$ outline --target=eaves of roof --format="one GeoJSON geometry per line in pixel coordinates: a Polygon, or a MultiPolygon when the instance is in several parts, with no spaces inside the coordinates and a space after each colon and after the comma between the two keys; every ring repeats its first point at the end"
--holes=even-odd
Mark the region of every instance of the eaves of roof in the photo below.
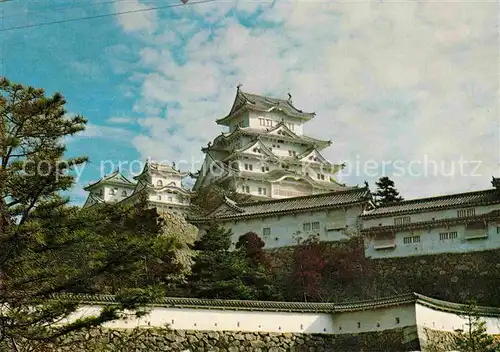
{"type": "Polygon", "coordinates": [[[443,209],[454,209],[471,206],[481,206],[500,203],[500,194],[498,190],[494,189],[489,189],[487,190],[477,191],[426,198],[425,198],[402,201],[395,204],[382,207],[378,207],[373,210],[359,216],[366,219],[386,217],[388,216],[427,212],[443,209]]]}
{"type": "MultiPolygon", "coordinates": [[[[466,305],[457,303],[444,301],[424,296],[417,293],[410,293],[371,300],[332,303],[287,302],[275,301],[258,301],[206,299],[172,297],[153,299],[145,304],[151,307],[224,310],[245,311],[260,311],[314,313],[330,313],[330,314],[387,308],[411,304],[420,304],[435,310],[456,314],[467,314],[468,310],[466,305]]],[[[114,295],[66,294],[58,294],[50,298],[68,302],[74,302],[80,305],[109,305],[120,304],[114,295]]],[[[482,317],[500,317],[500,308],[479,306],[475,308],[474,313],[482,317]]]]}
{"type": "Polygon", "coordinates": [[[352,189],[312,195],[280,199],[273,199],[259,202],[241,203],[236,205],[245,212],[240,213],[210,216],[210,215],[198,218],[190,218],[189,220],[194,223],[203,223],[215,220],[233,220],[274,216],[282,216],[292,214],[314,211],[318,209],[322,210],[340,208],[344,208],[366,203],[370,197],[370,191],[366,188],[352,188],[352,189]],[[318,199],[328,200],[326,201],[313,203],[318,199]],[[290,205],[293,201],[296,205],[290,205]],[[257,210],[260,206],[261,210],[257,210]]]}

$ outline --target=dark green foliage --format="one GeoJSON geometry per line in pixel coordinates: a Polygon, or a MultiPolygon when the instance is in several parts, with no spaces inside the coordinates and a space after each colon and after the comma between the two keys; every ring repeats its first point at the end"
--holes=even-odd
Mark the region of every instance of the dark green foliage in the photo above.
{"type": "Polygon", "coordinates": [[[68,205],[68,199],[60,197],[60,192],[70,189],[75,181],[71,169],[85,162],[87,158],[64,159],[64,139],[84,129],[86,120],[80,116],[68,118],[64,109],[65,100],[59,93],[47,98],[42,90],[13,84],[5,79],[0,79],[0,305],[9,307],[0,313],[0,343],[16,350],[34,341],[47,341],[74,330],[97,325],[118,316],[124,307],[132,308],[158,292],[153,285],[159,281],[148,273],[147,268],[161,253],[153,251],[160,227],[156,211],[146,209],[144,201],[131,208],[105,205],[83,210],[68,205]],[[69,303],[58,298],[62,293],[111,292],[119,294],[126,304],[107,308],[99,315],[49,329],[45,325],[73,313],[78,302],[69,303]]]}
{"type": "Polygon", "coordinates": [[[189,279],[189,285],[193,295],[200,298],[249,299],[277,299],[270,278],[270,261],[263,249],[264,243],[255,233],[249,233],[240,237],[235,250],[231,250],[231,231],[212,223],[200,240],[195,242],[194,249],[199,251],[192,268],[192,274],[189,279]]]}
{"type": "Polygon", "coordinates": [[[375,193],[374,193],[376,205],[381,206],[392,204],[399,202],[403,200],[396,188],[394,182],[390,179],[385,176],[379,179],[376,183],[377,189],[375,193]]]}
{"type": "Polygon", "coordinates": [[[494,343],[493,336],[487,333],[486,322],[484,321],[478,316],[476,307],[474,303],[470,303],[467,308],[467,313],[463,316],[467,321],[464,328],[455,330],[456,334],[450,347],[454,350],[462,352],[496,352],[500,351],[500,346],[494,343]]]}
{"type": "Polygon", "coordinates": [[[252,299],[251,291],[243,284],[242,278],[246,264],[242,257],[230,251],[231,243],[231,231],[212,223],[200,240],[196,241],[193,247],[198,253],[195,260],[189,280],[190,289],[193,295],[200,298],[252,299]]]}

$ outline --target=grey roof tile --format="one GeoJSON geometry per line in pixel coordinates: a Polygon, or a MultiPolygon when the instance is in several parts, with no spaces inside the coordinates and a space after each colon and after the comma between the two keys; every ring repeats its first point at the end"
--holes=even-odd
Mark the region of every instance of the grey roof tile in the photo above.
{"type": "Polygon", "coordinates": [[[229,114],[225,117],[217,120],[218,123],[224,123],[234,116],[233,115],[243,107],[248,107],[246,108],[262,111],[267,111],[273,108],[278,109],[282,111],[289,116],[297,117],[308,120],[314,117],[315,113],[308,113],[296,108],[289,99],[281,99],[268,97],[244,92],[238,89],[233,105],[229,114]]]}
{"type": "Polygon", "coordinates": [[[371,197],[369,189],[365,187],[361,188],[357,187],[348,190],[331,192],[314,195],[295,197],[283,199],[262,201],[237,204],[237,207],[243,211],[220,215],[215,214],[200,218],[190,220],[195,222],[198,221],[206,221],[212,219],[231,219],[247,217],[256,217],[268,214],[278,214],[282,213],[306,211],[314,209],[331,208],[346,206],[367,201],[371,197]]]}
{"type": "Polygon", "coordinates": [[[362,215],[363,218],[380,217],[391,214],[399,214],[419,212],[434,210],[438,209],[488,204],[500,203],[500,192],[494,189],[477,191],[455,194],[433,197],[408,200],[391,205],[379,207],[362,215]]]}

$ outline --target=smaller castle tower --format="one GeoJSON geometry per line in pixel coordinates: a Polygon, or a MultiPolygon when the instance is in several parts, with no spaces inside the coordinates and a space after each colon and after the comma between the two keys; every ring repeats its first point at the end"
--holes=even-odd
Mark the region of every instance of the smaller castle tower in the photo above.
{"type": "Polygon", "coordinates": [[[176,169],[174,165],[169,165],[162,163],[147,161],[141,173],[133,178],[136,182],[131,181],[127,178],[118,170],[83,188],[90,193],[84,206],[85,208],[99,203],[110,202],[123,202],[125,203],[137,201],[140,194],[145,194],[151,207],[155,207],[160,212],[176,213],[186,215],[189,208],[192,193],[182,186],[182,180],[187,174],[176,169]]]}

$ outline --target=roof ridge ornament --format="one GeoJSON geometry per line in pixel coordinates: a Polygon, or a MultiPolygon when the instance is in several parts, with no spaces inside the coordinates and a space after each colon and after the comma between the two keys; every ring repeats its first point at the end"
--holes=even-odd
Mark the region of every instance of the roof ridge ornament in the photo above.
{"type": "Polygon", "coordinates": [[[288,94],[288,100],[287,100],[291,105],[292,101],[292,96],[290,92],[286,93],[288,94]]]}
{"type": "Polygon", "coordinates": [[[240,82],[238,82],[237,87],[236,85],[237,91],[239,91],[242,86],[242,83],[240,82]]]}

